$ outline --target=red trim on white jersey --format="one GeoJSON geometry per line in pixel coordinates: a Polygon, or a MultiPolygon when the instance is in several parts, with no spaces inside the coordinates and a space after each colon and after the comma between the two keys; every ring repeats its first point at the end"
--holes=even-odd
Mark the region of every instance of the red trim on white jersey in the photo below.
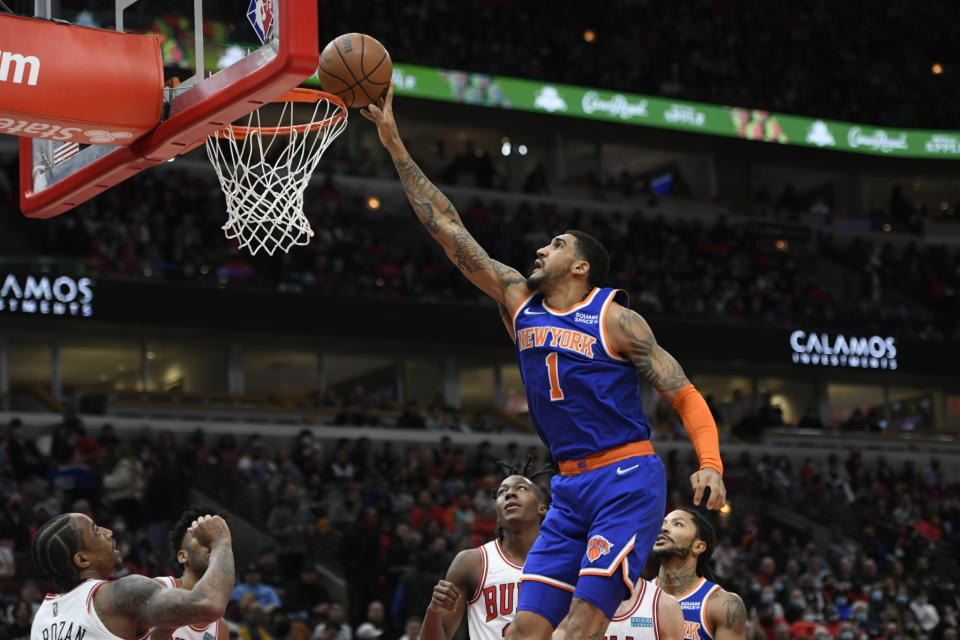
{"type": "Polygon", "coordinates": [[[508,557],[503,550],[499,539],[495,539],[495,547],[498,553],[503,560],[510,566],[516,569],[522,570],[523,569],[522,565],[517,564],[508,558],[508,557]]]}
{"type": "Polygon", "coordinates": [[[478,582],[475,591],[470,600],[467,601],[467,604],[473,604],[480,598],[484,584],[486,580],[488,568],[488,562],[485,546],[480,546],[479,549],[481,553],[482,568],[480,580],[478,582]]]}
{"type": "Polygon", "coordinates": [[[633,589],[633,603],[628,611],[621,615],[617,615],[615,614],[611,621],[616,622],[625,620],[631,617],[636,611],[643,600],[647,587],[647,582],[644,580],[640,580],[639,589],[633,589]]]}
{"type": "Polygon", "coordinates": [[[662,592],[659,588],[656,588],[652,610],[653,627],[655,640],[660,640],[660,632],[658,616],[658,610],[660,599],[662,592]]]}
{"type": "Polygon", "coordinates": [[[91,605],[92,607],[92,599],[94,594],[101,586],[108,581],[99,581],[90,591],[87,596],[86,601],[86,607],[88,612],[92,612],[91,605]]]}

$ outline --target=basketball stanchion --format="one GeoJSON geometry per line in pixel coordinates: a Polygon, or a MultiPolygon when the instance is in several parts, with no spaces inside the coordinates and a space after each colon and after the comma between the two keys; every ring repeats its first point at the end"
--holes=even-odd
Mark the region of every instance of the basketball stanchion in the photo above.
{"type": "Polygon", "coordinates": [[[229,124],[205,139],[207,154],[215,170],[226,199],[228,219],[223,228],[228,239],[236,239],[239,245],[254,254],[262,250],[271,255],[278,251],[287,252],[294,246],[308,244],[314,233],[303,211],[305,189],[325,150],[347,126],[348,114],[344,101],[335,95],[311,89],[295,88],[277,100],[253,111],[245,118],[245,125],[229,124]],[[309,108],[295,109],[296,105],[312,104],[312,113],[308,119],[301,118],[309,108]]]}

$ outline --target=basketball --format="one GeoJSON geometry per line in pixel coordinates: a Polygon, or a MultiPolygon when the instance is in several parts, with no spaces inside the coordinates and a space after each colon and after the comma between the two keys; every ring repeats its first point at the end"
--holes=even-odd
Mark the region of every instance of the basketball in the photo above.
{"type": "Polygon", "coordinates": [[[357,33],[349,33],[337,37],[328,43],[321,53],[318,71],[318,77],[323,90],[336,95],[345,101],[348,107],[363,107],[377,101],[387,90],[392,76],[392,64],[389,54],[381,43],[369,35],[357,33]]]}

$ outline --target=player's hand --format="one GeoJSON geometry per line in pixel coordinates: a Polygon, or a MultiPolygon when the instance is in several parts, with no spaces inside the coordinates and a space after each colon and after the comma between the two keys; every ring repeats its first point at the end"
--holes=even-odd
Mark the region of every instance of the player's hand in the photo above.
{"type": "Polygon", "coordinates": [[[726,492],[722,477],[719,471],[712,468],[704,468],[692,474],[690,478],[692,487],[694,493],[693,504],[699,506],[702,502],[705,491],[710,489],[709,498],[705,508],[712,510],[718,510],[725,504],[726,498],[726,492]]]}
{"type": "Polygon", "coordinates": [[[360,111],[361,115],[376,124],[381,143],[389,150],[393,149],[400,145],[401,141],[393,114],[392,108],[393,90],[394,86],[391,82],[385,95],[374,104],[370,104],[366,109],[360,111]]]}
{"type": "Polygon", "coordinates": [[[436,609],[440,609],[455,610],[461,595],[456,586],[451,582],[444,580],[440,580],[434,587],[429,608],[436,609]]]}
{"type": "Polygon", "coordinates": [[[229,543],[231,540],[231,533],[225,521],[219,516],[204,515],[194,521],[189,528],[188,531],[197,541],[202,547],[211,548],[213,544],[223,541],[229,543]]]}

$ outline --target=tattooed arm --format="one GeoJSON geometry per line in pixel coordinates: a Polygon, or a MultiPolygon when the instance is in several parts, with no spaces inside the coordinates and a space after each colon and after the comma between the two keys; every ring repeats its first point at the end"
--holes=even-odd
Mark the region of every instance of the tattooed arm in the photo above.
{"type": "Polygon", "coordinates": [[[210,547],[209,565],[203,576],[194,586],[192,590],[163,588],[157,581],[144,576],[132,575],[105,584],[96,591],[93,600],[97,613],[109,631],[122,638],[136,637],[138,629],[144,626],[174,629],[187,624],[202,625],[212,622],[223,616],[233,589],[235,573],[230,533],[224,521],[218,516],[204,516],[189,529],[201,545],[210,547]]]}
{"type": "Polygon", "coordinates": [[[612,351],[631,361],[643,377],[666,399],[672,403],[680,391],[690,383],[676,359],[665,350],[659,346],[648,323],[638,313],[614,303],[605,317],[605,326],[612,351]]]}
{"type": "Polygon", "coordinates": [[[423,173],[407,152],[399,135],[392,112],[393,84],[379,105],[370,105],[367,111],[361,111],[362,115],[376,124],[380,139],[391,156],[408,199],[419,220],[436,241],[443,247],[448,257],[471,282],[500,304],[512,309],[528,292],[524,278],[519,272],[491,258],[466,229],[457,211],[450,201],[423,173]]]}
{"type": "Polygon", "coordinates": [[[706,604],[705,619],[712,629],[715,640],[746,640],[745,624],[746,620],[746,611],[742,599],[736,594],[720,589],[719,588],[710,598],[706,604]]]}
{"type": "Polygon", "coordinates": [[[726,490],[722,478],[723,467],[719,449],[719,438],[717,428],[708,406],[701,395],[690,383],[676,359],[659,346],[647,322],[637,313],[614,302],[604,320],[611,349],[633,363],[642,375],[679,413],[699,459],[700,468],[690,476],[694,505],[700,505],[708,494],[706,508],[719,510],[725,502],[726,490]]]}

